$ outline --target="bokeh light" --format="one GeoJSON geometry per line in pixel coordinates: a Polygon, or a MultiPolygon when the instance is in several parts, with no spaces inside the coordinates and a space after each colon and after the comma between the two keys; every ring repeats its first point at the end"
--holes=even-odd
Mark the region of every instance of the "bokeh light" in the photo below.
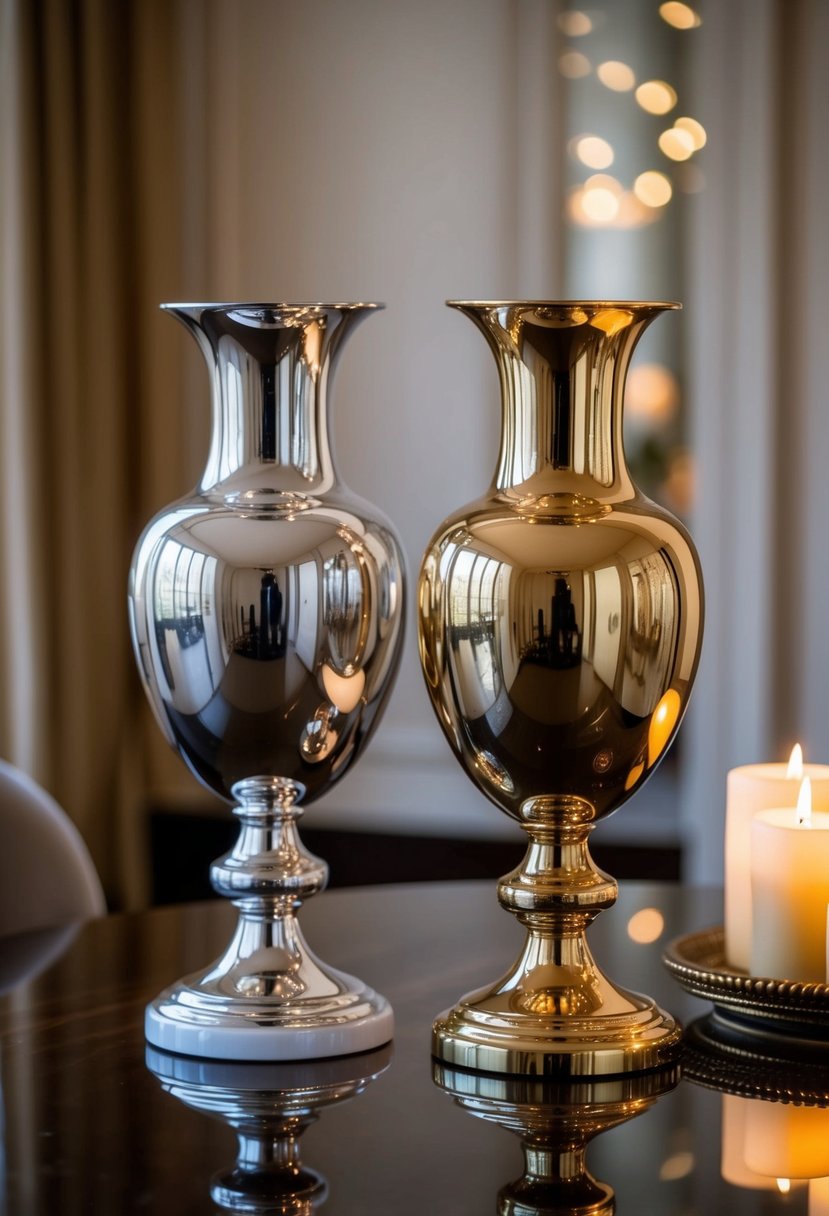
{"type": "Polygon", "coordinates": [[[627,926],[627,932],[630,939],[638,944],[650,944],[658,940],[664,930],[664,917],[658,909],[651,907],[646,907],[635,913],[629,920],[627,926]]]}
{"type": "Polygon", "coordinates": [[[707,141],[707,134],[704,127],[696,120],[688,116],[684,116],[676,119],[674,123],[674,127],[687,132],[690,136],[693,142],[694,150],[697,151],[704,147],[707,141]]]}
{"type": "Polygon", "coordinates": [[[596,72],[598,78],[603,85],[613,91],[626,92],[634,88],[636,81],[635,73],[628,65],[620,61],[609,60],[602,63],[597,67],[596,72]]]}
{"type": "Polygon", "coordinates": [[[662,115],[669,112],[677,103],[677,95],[674,89],[664,81],[658,80],[650,80],[643,83],[636,88],[635,95],[636,100],[642,109],[651,114],[662,115]]]}
{"type": "Polygon", "coordinates": [[[664,174],[655,170],[650,170],[644,172],[637,177],[634,183],[633,190],[636,197],[645,205],[652,208],[664,207],[672,199],[673,190],[670,182],[664,174]]]}
{"type": "Polygon", "coordinates": [[[607,223],[615,219],[619,209],[618,197],[608,187],[598,186],[585,188],[582,198],[582,209],[588,217],[596,223],[607,223]]]}
{"type": "Polygon", "coordinates": [[[672,127],[662,132],[659,137],[658,146],[664,155],[675,161],[684,161],[693,155],[695,149],[692,137],[688,132],[676,127],[672,127]]]}
{"type": "Polygon", "coordinates": [[[590,62],[586,56],[580,52],[574,51],[567,51],[559,57],[559,72],[568,79],[577,79],[589,75],[591,71],[590,62]]]}
{"type": "Polygon", "coordinates": [[[669,0],[660,5],[659,12],[664,21],[676,29],[685,30],[700,27],[702,20],[698,13],[688,5],[677,0],[669,0]]]}
{"type": "Polygon", "coordinates": [[[614,150],[608,141],[598,136],[586,135],[576,140],[574,149],[576,157],[585,165],[594,169],[605,169],[613,163],[614,157],[614,150]]]}
{"type": "Polygon", "coordinates": [[[593,25],[591,18],[586,13],[576,10],[569,10],[559,14],[558,19],[559,28],[568,37],[578,37],[583,36],[591,32],[593,25]]]}
{"type": "Polygon", "coordinates": [[[638,421],[645,421],[652,426],[663,426],[672,420],[679,408],[680,392],[677,378],[667,366],[657,363],[640,363],[631,367],[627,377],[625,404],[627,416],[638,421]]]}

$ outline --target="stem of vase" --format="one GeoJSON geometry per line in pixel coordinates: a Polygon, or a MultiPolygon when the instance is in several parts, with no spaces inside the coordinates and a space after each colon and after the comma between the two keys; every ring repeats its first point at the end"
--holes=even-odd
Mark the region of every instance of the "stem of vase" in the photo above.
{"type": "Polygon", "coordinates": [[[189,976],[160,995],[147,1010],[146,1032],[149,1040],[162,1048],[221,1059],[311,1059],[370,1050],[391,1040],[394,1019],[388,1002],[357,979],[321,963],[306,944],[296,914],[301,902],[325,888],[329,867],[303,847],[296,828],[303,788],[297,781],[259,775],[236,783],[232,788],[242,829],[233,850],[211,866],[213,889],[231,900],[240,912],[235,932],[223,955],[204,972],[189,976]]]}
{"type": "Polygon", "coordinates": [[[673,1019],[648,998],[616,987],[595,964],[584,933],[596,915],[616,902],[617,883],[594,865],[587,843],[595,811],[587,801],[573,796],[546,796],[527,800],[520,809],[530,843],[522,864],[498,882],[498,901],[522,923],[528,932],[521,954],[509,972],[494,987],[470,993],[437,1020],[433,1032],[433,1054],[450,1064],[496,1072],[550,1076],[590,1076],[616,1074],[659,1067],[674,1060],[682,1034],[673,1019]]]}

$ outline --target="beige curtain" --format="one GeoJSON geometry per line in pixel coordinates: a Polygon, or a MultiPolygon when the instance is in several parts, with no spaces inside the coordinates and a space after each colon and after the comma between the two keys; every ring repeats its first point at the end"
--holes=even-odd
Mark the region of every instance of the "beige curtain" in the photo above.
{"type": "Polygon", "coordinates": [[[186,125],[194,93],[206,86],[197,51],[206,7],[155,0],[114,3],[104,0],[2,0],[0,127],[2,268],[0,284],[0,754],[30,772],[52,792],[81,828],[114,906],[136,903],[147,897],[143,811],[148,765],[144,741],[153,739],[130,651],[125,608],[128,559],[141,527],[154,511],[189,487],[204,444],[200,418],[193,435],[182,401],[182,364],[173,327],[157,314],[159,300],[203,291],[195,240],[203,225],[188,210],[198,178],[186,125]],[[190,77],[179,72],[180,61],[190,61],[190,77]]]}
{"type": "Polygon", "coordinates": [[[826,624],[829,583],[825,522],[829,516],[829,409],[829,349],[825,329],[825,297],[829,268],[826,210],[829,193],[829,162],[824,154],[829,103],[829,6],[822,0],[734,0],[706,5],[692,68],[696,110],[710,134],[705,163],[706,189],[694,199],[687,233],[689,410],[698,470],[694,532],[706,579],[706,634],[700,671],[685,732],[689,758],[683,812],[688,874],[697,881],[721,883],[726,773],[734,765],[786,758],[796,739],[815,763],[829,760],[829,631],[826,624]]]}

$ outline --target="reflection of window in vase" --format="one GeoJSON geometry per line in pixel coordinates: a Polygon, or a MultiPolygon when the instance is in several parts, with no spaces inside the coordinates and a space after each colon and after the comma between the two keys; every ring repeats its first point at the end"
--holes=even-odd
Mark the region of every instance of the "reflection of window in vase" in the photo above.
{"type": "MultiPolygon", "coordinates": [[[[701,19],[693,5],[644,5],[641,0],[617,0],[592,11],[566,10],[558,14],[558,69],[566,119],[562,142],[562,166],[566,194],[564,238],[565,296],[599,292],[606,298],[684,298],[680,262],[665,252],[682,246],[687,200],[705,189],[706,130],[690,111],[688,67],[701,19]],[[627,63],[619,56],[635,28],[635,51],[627,63]]],[[[641,490],[679,516],[687,519],[693,491],[693,467],[683,414],[681,329],[667,327],[646,337],[633,360],[626,383],[625,444],[629,467],[641,490]]]]}

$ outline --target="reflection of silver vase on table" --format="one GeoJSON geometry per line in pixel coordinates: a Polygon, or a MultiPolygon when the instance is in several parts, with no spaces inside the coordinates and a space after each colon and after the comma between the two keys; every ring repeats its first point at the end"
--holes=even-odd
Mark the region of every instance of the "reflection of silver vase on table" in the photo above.
{"type": "Polygon", "coordinates": [[[328,442],[325,388],[347,333],[376,305],[169,305],[196,338],[209,366],[213,406],[213,432],[207,468],[196,491],[165,509],[149,524],[135,552],[130,583],[130,613],[134,645],[145,689],[164,733],[202,783],[234,806],[242,827],[234,850],[211,867],[212,886],[241,910],[236,934],[225,955],[211,969],[168,990],[148,1010],[147,1035],[157,1046],[186,1053],[231,1058],[289,1058],[368,1050],[391,1038],[392,1018],[387,1002],[358,981],[325,967],[307,950],[295,914],[300,903],[326,885],[327,865],[303,849],[295,823],[304,806],[330,789],[357,759],[377,722],[397,669],[402,640],[403,562],[391,525],[338,481],[328,442]]]}
{"type": "Polygon", "coordinates": [[[215,1174],[209,1187],[212,1200],[227,1211],[274,1216],[313,1216],[328,1198],[328,1185],[325,1177],[301,1161],[301,1140],[308,1127],[316,1121],[325,1108],[357,1097],[389,1067],[392,1049],[389,1044],[374,1051],[330,1060],[293,1063],[235,1063],[191,1060],[148,1047],[145,1063],[166,1091],[189,1107],[225,1122],[237,1132],[238,1148],[235,1166],[215,1174]]]}

